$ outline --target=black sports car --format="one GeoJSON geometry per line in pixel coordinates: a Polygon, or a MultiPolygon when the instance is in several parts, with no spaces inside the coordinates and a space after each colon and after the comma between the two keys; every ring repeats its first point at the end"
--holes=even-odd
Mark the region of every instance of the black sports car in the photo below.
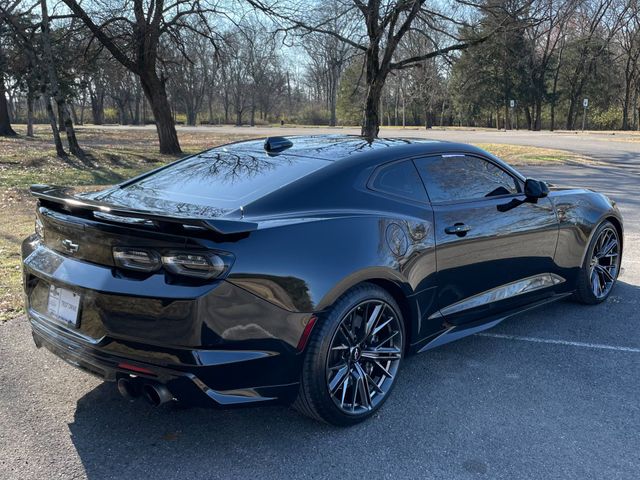
{"type": "Polygon", "coordinates": [[[525,177],[495,157],[475,147],[461,144],[403,139],[382,139],[369,143],[353,136],[305,136],[237,142],[188,157],[100,192],[73,195],[69,189],[34,185],[31,192],[38,198],[36,232],[23,242],[25,303],[37,347],[44,346],[73,365],[113,382],[127,399],[142,395],[155,405],[175,400],[193,405],[229,406],[290,401],[306,415],[335,424],[352,424],[371,416],[389,396],[404,356],[432,348],[493,326],[514,314],[569,296],[589,305],[601,302],[610,294],[619,272],[623,245],[623,221],[616,205],[605,196],[588,190],[553,187],[525,177]]]}

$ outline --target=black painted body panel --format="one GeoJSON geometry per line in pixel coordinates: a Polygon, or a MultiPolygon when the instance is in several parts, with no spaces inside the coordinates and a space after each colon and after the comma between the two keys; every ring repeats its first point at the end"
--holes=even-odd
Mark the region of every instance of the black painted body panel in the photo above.
{"type": "Polygon", "coordinates": [[[75,352],[72,360],[110,380],[127,373],[117,368],[117,359],[129,359],[158,370],[161,377],[224,405],[273,399],[290,399],[295,393],[302,354],[297,347],[311,316],[321,316],[343,293],[360,282],[371,281],[391,290],[401,304],[412,351],[416,351],[453,326],[478,325],[572,291],[593,230],[604,218],[614,218],[622,228],[619,211],[606,196],[585,190],[553,188],[548,197],[506,209],[497,208],[525,196],[518,194],[444,206],[401,199],[370,190],[366,184],[376,168],[387,162],[451,152],[471,153],[491,159],[522,182],[524,177],[494,157],[468,145],[400,140],[382,140],[369,144],[354,136],[292,137],[294,146],[281,155],[264,153],[259,142],[243,142],[213,149],[202,158],[214,158],[217,150],[257,164],[282,165],[293,162],[315,163],[306,175],[283,178],[281,187],[270,177],[269,188],[246,204],[228,200],[221,207],[212,203],[213,194],[202,204],[186,208],[164,196],[137,195],[136,179],[101,193],[82,196],[72,202],[58,190],[38,186],[34,193],[40,198],[38,215],[44,226],[44,240],[33,235],[23,243],[26,305],[38,342],[61,354],[75,352]],[[212,281],[186,280],[162,271],[140,275],[115,267],[111,249],[116,246],[226,252],[235,258],[227,277],[212,281]],[[552,274],[564,280],[550,287],[448,314],[447,307],[488,291],[538,274],[552,274]],[[83,296],[79,330],[69,331],[45,315],[49,284],[70,288],[83,296]],[[444,228],[461,221],[473,227],[464,238],[444,233],[444,228]],[[72,256],[60,244],[66,238],[81,245],[72,256]],[[95,211],[111,211],[117,218],[98,217],[95,211]],[[118,221],[118,216],[140,220],[136,223],[118,221]]]}

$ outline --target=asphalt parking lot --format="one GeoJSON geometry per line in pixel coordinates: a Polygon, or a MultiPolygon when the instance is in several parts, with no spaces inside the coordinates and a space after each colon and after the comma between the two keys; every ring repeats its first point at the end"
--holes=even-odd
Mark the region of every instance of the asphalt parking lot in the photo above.
{"type": "Polygon", "coordinates": [[[25,318],[18,318],[0,325],[0,479],[245,478],[372,478],[637,479],[640,475],[640,167],[639,142],[593,141],[597,148],[576,141],[573,147],[547,146],[588,151],[607,165],[524,168],[526,174],[560,184],[591,186],[618,200],[626,222],[623,274],[607,303],[592,308],[564,301],[509,320],[494,329],[406,360],[395,390],[385,407],[372,420],[347,430],[316,423],[283,406],[226,411],[167,408],[153,409],[142,402],[128,403],[118,396],[114,387],[78,371],[33,345],[25,318]]]}

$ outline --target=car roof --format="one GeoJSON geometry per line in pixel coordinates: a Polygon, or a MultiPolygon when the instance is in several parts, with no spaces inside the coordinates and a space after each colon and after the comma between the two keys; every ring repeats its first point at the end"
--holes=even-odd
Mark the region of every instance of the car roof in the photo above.
{"type": "MultiPolygon", "coordinates": [[[[330,161],[337,161],[368,153],[384,153],[398,150],[403,147],[413,146],[422,153],[427,153],[431,151],[442,151],[444,146],[447,151],[464,145],[427,139],[403,138],[380,138],[370,142],[357,135],[332,134],[326,135],[291,136],[286,137],[294,145],[278,152],[270,152],[270,156],[290,156],[307,157],[330,161]]],[[[241,141],[217,147],[213,149],[236,153],[264,153],[265,138],[241,141]]],[[[467,151],[469,146],[465,146],[467,151]]]]}

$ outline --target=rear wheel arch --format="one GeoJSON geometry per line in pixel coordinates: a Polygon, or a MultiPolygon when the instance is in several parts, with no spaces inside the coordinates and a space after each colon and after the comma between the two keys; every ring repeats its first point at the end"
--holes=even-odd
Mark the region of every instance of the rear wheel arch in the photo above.
{"type": "Polygon", "coordinates": [[[389,293],[394,299],[400,308],[406,335],[405,350],[405,355],[408,351],[410,346],[414,340],[412,336],[414,330],[413,319],[416,318],[415,307],[412,308],[411,301],[399,285],[387,279],[371,279],[366,282],[376,285],[389,293]]]}
{"type": "Polygon", "coordinates": [[[418,327],[415,323],[418,316],[418,312],[416,304],[410,298],[411,293],[409,285],[404,283],[399,279],[386,275],[380,275],[376,276],[370,276],[353,281],[346,279],[339,283],[332,291],[328,293],[318,305],[318,314],[331,308],[336,301],[353,289],[368,284],[372,284],[384,290],[389,293],[398,305],[401,314],[403,318],[403,325],[405,329],[406,340],[405,345],[405,354],[407,354],[411,345],[415,340],[412,335],[418,331],[418,327]]]}

